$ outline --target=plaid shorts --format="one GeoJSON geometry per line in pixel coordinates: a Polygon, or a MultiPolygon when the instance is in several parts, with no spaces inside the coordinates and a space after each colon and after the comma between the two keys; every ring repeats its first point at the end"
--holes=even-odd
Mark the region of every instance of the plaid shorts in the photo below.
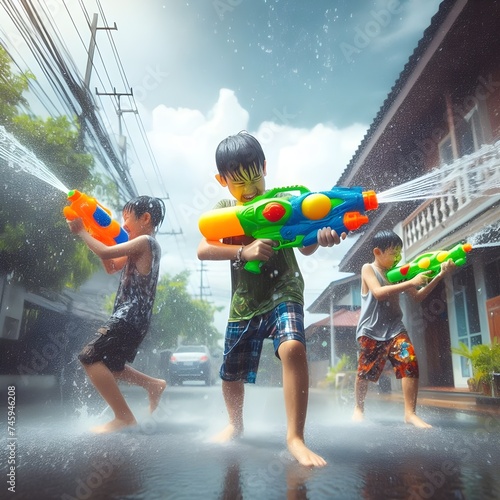
{"type": "Polygon", "coordinates": [[[394,368],[396,378],[400,379],[405,377],[412,378],[418,378],[419,374],[418,363],[414,348],[406,332],[402,332],[395,337],[387,341],[378,341],[365,336],[360,337],[358,341],[360,348],[358,363],[358,377],[370,381],[377,382],[383,370],[386,361],[389,360],[394,368]]]}
{"type": "Polygon", "coordinates": [[[229,322],[226,330],[223,362],[220,371],[221,378],[226,381],[244,381],[250,383],[255,383],[264,338],[272,338],[274,346],[275,354],[279,359],[278,350],[281,343],[291,340],[299,340],[305,347],[304,320],[303,305],[291,302],[285,302],[276,306],[273,310],[248,320],[229,322]]]}

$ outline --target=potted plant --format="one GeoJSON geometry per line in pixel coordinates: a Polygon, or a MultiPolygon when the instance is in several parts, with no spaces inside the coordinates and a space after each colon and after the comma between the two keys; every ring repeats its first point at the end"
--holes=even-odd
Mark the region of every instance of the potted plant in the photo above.
{"type": "Polygon", "coordinates": [[[500,345],[496,341],[493,345],[483,344],[478,344],[470,348],[464,342],[459,342],[459,347],[451,347],[453,353],[464,357],[469,360],[472,371],[472,377],[468,379],[468,384],[471,391],[480,392],[488,396],[499,396],[500,366],[500,345]]]}
{"type": "Polygon", "coordinates": [[[343,354],[337,363],[337,364],[329,368],[328,372],[324,380],[322,381],[321,386],[324,387],[336,388],[337,379],[337,375],[346,371],[353,368],[351,368],[352,363],[348,355],[343,354]]]}
{"type": "Polygon", "coordinates": [[[459,347],[452,347],[451,349],[452,353],[459,355],[467,359],[472,375],[471,377],[467,379],[467,383],[470,391],[473,392],[478,392],[478,384],[477,380],[474,375],[474,369],[472,365],[472,351],[465,342],[459,341],[459,347]]]}

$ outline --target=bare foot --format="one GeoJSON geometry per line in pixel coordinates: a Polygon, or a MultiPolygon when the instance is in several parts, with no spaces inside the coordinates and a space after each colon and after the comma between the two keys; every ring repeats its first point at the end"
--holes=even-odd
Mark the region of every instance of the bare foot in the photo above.
{"type": "Polygon", "coordinates": [[[416,427],[421,428],[432,428],[432,425],[428,424],[415,414],[413,413],[406,417],[405,418],[405,423],[413,425],[416,427]]]}
{"type": "Polygon", "coordinates": [[[114,432],[130,427],[137,425],[137,421],[132,416],[132,419],[123,420],[119,419],[115,419],[105,424],[91,428],[91,432],[98,434],[101,434],[114,432]]]}
{"type": "Polygon", "coordinates": [[[224,443],[238,438],[243,435],[243,428],[236,427],[232,424],[228,424],[225,429],[211,438],[210,441],[214,443],[224,443]]]}
{"type": "Polygon", "coordinates": [[[357,407],[355,407],[351,420],[355,422],[360,422],[364,421],[364,415],[363,411],[359,408],[357,407]]]}
{"type": "Polygon", "coordinates": [[[166,387],[166,381],[161,379],[156,379],[156,382],[149,387],[148,392],[150,407],[150,413],[153,413],[155,411],[159,404],[162,394],[166,387]]]}
{"type": "Polygon", "coordinates": [[[305,444],[301,439],[297,438],[288,441],[288,450],[292,455],[301,465],[309,467],[313,466],[320,467],[325,466],[327,462],[320,456],[308,449],[305,444]]]}

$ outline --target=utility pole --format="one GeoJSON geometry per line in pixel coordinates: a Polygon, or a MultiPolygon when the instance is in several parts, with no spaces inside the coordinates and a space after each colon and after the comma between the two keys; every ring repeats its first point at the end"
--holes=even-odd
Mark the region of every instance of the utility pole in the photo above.
{"type": "MultiPolygon", "coordinates": [[[[129,176],[129,168],[126,162],[126,143],[120,133],[120,143],[121,159],[116,155],[112,144],[107,134],[102,130],[94,112],[94,103],[89,91],[90,81],[92,72],[94,55],[96,44],[96,35],[98,30],[117,30],[116,22],[112,27],[98,27],[98,14],[94,13],[90,27],[91,33],[83,90],[79,95],[82,111],[79,117],[80,127],[80,138],[79,136],[80,147],[84,150],[84,138],[89,124],[94,131],[115,169],[125,184],[130,196],[137,196],[137,192],[135,187],[129,176]]],[[[119,101],[119,124],[121,130],[121,115],[125,110],[121,110],[119,101]]],[[[127,110],[136,112],[135,110],[127,110]]]]}
{"type": "Polygon", "coordinates": [[[94,13],[92,22],[90,27],[91,33],[91,38],[89,46],[87,64],[85,76],[84,84],[87,90],[89,89],[90,81],[91,74],[93,65],[93,59],[96,43],[96,34],[97,30],[117,30],[117,26],[115,22],[113,27],[97,27],[98,18],[98,14],[94,13]]]}
{"type": "Polygon", "coordinates": [[[118,143],[120,150],[122,158],[122,162],[125,168],[129,171],[130,169],[128,165],[126,152],[127,146],[126,138],[123,134],[122,129],[122,114],[128,112],[132,112],[138,114],[137,109],[121,109],[121,102],[120,100],[122,96],[133,96],[133,92],[131,88],[129,93],[118,93],[114,87],[113,92],[109,93],[103,92],[98,92],[96,87],[96,95],[101,96],[114,96],[118,98],[118,106],[117,113],[119,121],[119,141],[118,143]]]}
{"type": "Polygon", "coordinates": [[[79,117],[80,127],[79,140],[81,149],[84,150],[84,137],[87,125],[86,120],[90,113],[91,109],[93,106],[89,93],[89,88],[93,64],[94,55],[96,44],[96,34],[98,29],[107,30],[117,30],[116,24],[115,22],[114,27],[104,27],[98,28],[97,24],[98,22],[98,14],[94,13],[91,25],[90,24],[91,37],[89,45],[87,61],[84,82],[85,103],[82,107],[82,111],[79,117]]]}
{"type": "Polygon", "coordinates": [[[334,318],[333,297],[330,297],[330,349],[331,367],[335,367],[335,335],[334,318]]]}
{"type": "MultiPolygon", "coordinates": [[[[208,286],[204,286],[203,281],[203,274],[206,270],[204,266],[205,266],[205,262],[201,261],[200,264],[200,299],[201,301],[205,300],[204,297],[204,290],[207,289],[209,290],[211,288],[208,286]]],[[[209,296],[212,295],[210,294],[212,293],[205,294],[209,296]]]]}

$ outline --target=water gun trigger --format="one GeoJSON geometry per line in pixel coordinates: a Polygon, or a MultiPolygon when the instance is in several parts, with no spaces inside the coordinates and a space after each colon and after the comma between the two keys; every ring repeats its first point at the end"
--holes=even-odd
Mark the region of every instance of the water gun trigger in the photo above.
{"type": "Polygon", "coordinates": [[[285,248],[295,248],[300,247],[302,246],[302,242],[305,238],[305,236],[301,235],[297,235],[293,240],[281,241],[275,241],[276,245],[273,247],[275,251],[285,248]]]}
{"type": "Polygon", "coordinates": [[[80,216],[69,206],[65,206],[63,209],[63,214],[65,218],[69,221],[72,221],[78,218],[80,216]]]}

